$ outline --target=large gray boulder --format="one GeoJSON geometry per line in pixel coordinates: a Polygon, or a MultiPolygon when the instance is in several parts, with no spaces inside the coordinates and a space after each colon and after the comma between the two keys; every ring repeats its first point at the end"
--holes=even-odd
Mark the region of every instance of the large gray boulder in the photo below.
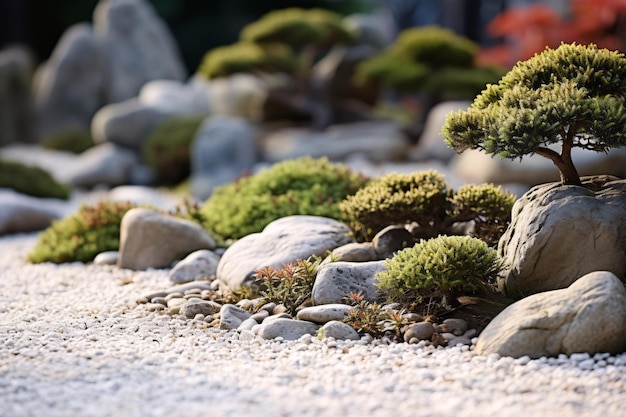
{"type": "Polygon", "coordinates": [[[347,298],[352,293],[357,294],[361,291],[367,300],[374,301],[380,298],[380,294],[377,293],[375,275],[380,272],[386,270],[385,261],[358,262],[333,262],[325,265],[319,269],[315,282],[312,289],[312,300],[314,305],[345,303],[347,298]]]}
{"type": "Polygon", "coordinates": [[[563,186],[559,182],[534,187],[514,204],[510,226],[500,240],[498,249],[499,253],[509,265],[509,269],[499,280],[500,289],[506,294],[515,298],[539,292],[567,287],[579,277],[593,271],[602,270],[611,271],[623,280],[626,269],[626,181],[608,176],[583,178],[583,186],[563,186]]]}
{"type": "Polygon", "coordinates": [[[57,44],[50,58],[38,68],[34,84],[35,100],[39,126],[39,136],[44,137],[61,131],[74,130],[89,131],[91,119],[95,113],[103,104],[102,93],[104,85],[104,75],[102,68],[104,64],[100,47],[92,28],[89,23],[81,23],[70,27],[64,33],[57,44]]]}
{"type": "Polygon", "coordinates": [[[94,12],[94,27],[102,45],[106,77],[105,84],[105,102],[112,103],[123,101],[136,96],[147,81],[158,79],[170,79],[182,81],[187,75],[177,45],[163,20],[157,15],[149,2],[144,0],[100,0],[94,12]]]}
{"type": "Polygon", "coordinates": [[[189,116],[196,115],[207,115],[211,112],[210,105],[208,88],[206,83],[193,79],[186,83],[174,80],[159,79],[147,82],[141,89],[138,96],[139,101],[144,104],[151,107],[155,107],[175,115],[189,116]]]}
{"type": "Polygon", "coordinates": [[[322,256],[328,251],[353,241],[350,235],[350,230],[345,224],[333,219],[324,217],[296,215],[284,217],[274,221],[267,225],[261,233],[254,233],[246,236],[237,241],[226,250],[218,264],[217,275],[220,285],[232,289],[236,289],[254,283],[254,271],[267,266],[274,267],[281,267],[285,264],[295,262],[299,259],[306,259],[313,255],[322,256]]]}
{"type": "Polygon", "coordinates": [[[215,187],[231,182],[252,170],[257,160],[257,154],[255,136],[256,132],[247,120],[226,116],[213,116],[206,119],[197,132],[191,146],[191,194],[199,200],[204,200],[209,197],[215,187]]]}
{"type": "Polygon", "coordinates": [[[0,53],[0,147],[16,142],[27,143],[35,141],[35,136],[33,118],[33,106],[31,94],[31,81],[34,63],[29,51],[20,47],[13,47],[1,50],[0,53]]]}
{"type": "Polygon", "coordinates": [[[191,221],[174,217],[146,208],[133,208],[126,213],[122,219],[120,229],[120,245],[118,261],[117,265],[121,268],[140,270],[151,268],[161,268],[170,267],[174,260],[185,258],[191,252],[201,249],[212,249],[216,246],[214,239],[199,225],[191,221]]]}
{"type": "Polygon", "coordinates": [[[38,198],[16,192],[11,189],[0,188],[0,236],[6,234],[29,232],[45,229],[54,221],[62,217],[64,213],[62,207],[65,202],[54,199],[38,198]]]}
{"type": "Polygon", "coordinates": [[[129,183],[131,169],[139,162],[137,156],[131,151],[115,145],[111,143],[104,143],[88,149],[77,157],[72,165],[65,168],[60,175],[62,182],[75,186],[90,188],[99,185],[112,186],[129,183]]]}
{"type": "Polygon", "coordinates": [[[476,353],[484,355],[495,353],[504,356],[520,357],[526,355],[532,358],[585,352],[591,355],[605,352],[616,354],[626,351],[626,292],[622,283],[615,275],[606,271],[596,271],[581,277],[568,288],[532,295],[509,306],[493,319],[480,335],[475,348],[476,353]]]}

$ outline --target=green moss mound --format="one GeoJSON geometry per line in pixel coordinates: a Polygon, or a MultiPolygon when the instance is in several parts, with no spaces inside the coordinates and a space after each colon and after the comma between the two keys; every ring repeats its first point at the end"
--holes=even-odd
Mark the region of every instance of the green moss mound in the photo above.
{"type": "Polygon", "coordinates": [[[274,165],[269,169],[217,188],[201,209],[206,221],[205,227],[213,233],[227,239],[237,239],[252,233],[259,232],[272,221],[285,216],[301,214],[323,216],[338,219],[344,218],[337,204],[348,196],[353,194],[368,182],[367,177],[352,172],[343,164],[330,162],[325,158],[317,159],[306,157],[300,159],[284,161],[274,165]]]}
{"type": "Polygon", "coordinates": [[[143,158],[147,165],[155,171],[158,184],[169,185],[177,184],[189,177],[190,173],[190,147],[197,131],[201,125],[205,116],[194,117],[174,118],[165,121],[157,126],[143,145],[142,150],[143,158]]]}
{"type": "Polygon", "coordinates": [[[496,276],[504,267],[503,261],[498,257],[496,250],[491,248],[482,240],[467,236],[438,236],[440,237],[422,241],[413,247],[404,249],[385,262],[387,269],[376,275],[378,289],[391,299],[405,304],[438,302],[444,305],[453,303],[456,296],[484,293],[495,283],[496,276]]]}
{"type": "Polygon", "coordinates": [[[91,262],[97,254],[105,251],[118,250],[119,246],[120,225],[122,218],[127,211],[137,206],[131,203],[109,202],[104,201],[92,206],[83,206],[79,209],[78,213],[53,222],[51,226],[42,232],[35,247],[28,256],[28,260],[33,263],[51,262],[56,263],[72,262],[76,261],[83,262],[91,262]]]}
{"type": "Polygon", "coordinates": [[[36,197],[66,199],[70,196],[71,191],[69,187],[58,182],[46,171],[38,167],[30,166],[17,162],[2,160],[0,158],[0,188],[11,188],[18,192],[36,197]]]}
{"type": "Polygon", "coordinates": [[[42,140],[41,146],[48,149],[63,151],[79,154],[94,146],[94,142],[89,132],[81,129],[71,129],[58,132],[42,140]]]}
{"type": "Polygon", "coordinates": [[[452,227],[459,223],[472,221],[475,225],[473,235],[482,239],[491,244],[498,240],[510,222],[511,209],[516,199],[514,195],[492,184],[466,185],[455,191],[447,184],[441,174],[431,170],[406,174],[391,173],[375,179],[354,194],[346,198],[339,205],[358,240],[371,240],[377,232],[390,225],[399,225],[414,224],[414,234],[419,238],[428,238],[443,234],[456,234],[452,227]]]}

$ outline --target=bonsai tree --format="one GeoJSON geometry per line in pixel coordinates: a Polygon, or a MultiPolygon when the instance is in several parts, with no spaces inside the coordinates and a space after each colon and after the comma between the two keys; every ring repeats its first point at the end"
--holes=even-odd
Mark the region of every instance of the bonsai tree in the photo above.
{"type": "Polygon", "coordinates": [[[296,86],[283,92],[277,89],[271,90],[267,101],[287,114],[312,118],[318,128],[324,128],[333,117],[327,115],[332,112],[327,99],[312,80],[312,68],[330,47],[336,44],[349,44],[356,38],[344,23],[340,14],[322,9],[306,9],[293,7],[271,11],[242,29],[239,42],[231,45],[215,48],[206,54],[197,72],[209,80],[242,72],[261,74],[281,73],[290,75],[296,86]]]}
{"type": "Polygon", "coordinates": [[[451,30],[435,26],[427,26],[403,30],[394,43],[383,52],[361,63],[355,75],[355,82],[359,84],[370,83],[392,88],[401,93],[420,93],[424,108],[424,115],[434,104],[447,99],[471,99],[484,89],[487,83],[496,82],[505,72],[495,67],[480,67],[475,64],[475,58],[479,50],[478,45],[467,38],[457,35],[451,30]]]}
{"type": "Polygon", "coordinates": [[[480,149],[490,154],[510,159],[521,158],[526,155],[537,154],[550,159],[560,171],[561,183],[565,185],[581,185],[581,180],[572,160],[571,151],[575,147],[601,152],[626,144],[626,112],[623,105],[626,95],[626,59],[623,54],[599,48],[595,45],[585,46],[574,44],[563,44],[557,49],[548,49],[526,61],[520,62],[496,84],[491,85],[476,98],[468,110],[449,114],[442,130],[446,143],[460,153],[467,149],[480,149]],[[554,150],[550,145],[561,144],[560,152],[554,150]]]}

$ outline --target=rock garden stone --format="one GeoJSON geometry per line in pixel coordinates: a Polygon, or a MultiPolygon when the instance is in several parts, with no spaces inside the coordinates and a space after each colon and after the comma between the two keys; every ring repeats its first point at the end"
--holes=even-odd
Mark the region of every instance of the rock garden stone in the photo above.
{"type": "Polygon", "coordinates": [[[118,260],[119,255],[119,251],[108,251],[99,253],[94,259],[93,263],[97,265],[116,265],[118,260]]]}
{"type": "Polygon", "coordinates": [[[349,262],[363,262],[379,260],[378,255],[371,242],[352,242],[334,249],[328,257],[324,259],[323,264],[340,261],[349,262]]]}
{"type": "Polygon", "coordinates": [[[299,259],[307,259],[313,255],[321,256],[337,247],[353,241],[350,235],[350,229],[343,223],[333,219],[324,217],[295,215],[284,217],[274,221],[267,225],[262,232],[248,235],[240,239],[233,244],[224,252],[217,269],[217,278],[222,286],[232,289],[237,289],[244,285],[250,285],[254,280],[254,271],[267,266],[276,267],[281,267],[285,264],[295,262],[299,259]]]}
{"type": "Polygon", "coordinates": [[[346,298],[352,293],[356,293],[363,292],[364,297],[369,300],[376,300],[381,297],[376,290],[375,284],[376,282],[375,275],[380,272],[386,269],[384,261],[373,261],[369,262],[336,262],[325,265],[319,269],[312,291],[312,300],[315,305],[327,304],[344,303],[346,298]]]}
{"type": "Polygon", "coordinates": [[[251,313],[236,306],[231,304],[226,304],[221,307],[220,312],[220,329],[229,330],[233,330],[238,328],[243,322],[251,317],[251,313]]]}
{"type": "Polygon", "coordinates": [[[184,83],[174,80],[159,79],[147,82],[141,89],[138,96],[139,101],[147,106],[157,108],[174,115],[188,116],[199,115],[209,115],[210,111],[210,106],[208,93],[206,85],[201,83],[195,82],[184,83]]]}
{"type": "Polygon", "coordinates": [[[141,297],[140,300],[151,300],[156,297],[165,297],[167,300],[169,296],[171,298],[183,297],[183,294],[190,290],[199,290],[199,291],[212,289],[209,282],[202,281],[189,282],[191,283],[182,284],[174,286],[162,291],[159,291],[147,294],[141,297]]]}
{"type": "Polygon", "coordinates": [[[184,283],[196,280],[211,280],[215,278],[218,263],[221,257],[209,250],[205,250],[194,251],[178,263],[169,271],[169,279],[174,283],[184,283]]]}
{"type": "Polygon", "coordinates": [[[163,109],[141,103],[137,98],[132,98],[125,101],[107,105],[98,110],[92,119],[91,128],[91,132],[93,139],[96,143],[110,142],[139,151],[146,140],[155,127],[168,118],[172,116],[171,113],[163,109]]]}
{"type": "Polygon", "coordinates": [[[180,314],[181,314],[188,318],[194,318],[197,314],[201,314],[205,316],[209,316],[220,312],[222,305],[219,304],[213,301],[200,299],[201,298],[191,298],[185,303],[181,306],[180,310],[180,314]]]}
{"type": "Polygon", "coordinates": [[[257,160],[257,155],[254,130],[248,122],[242,119],[225,116],[214,116],[207,119],[198,130],[191,146],[191,194],[202,201],[209,197],[215,187],[231,182],[252,170],[257,160]]]}
{"type": "Polygon", "coordinates": [[[225,77],[221,77],[210,81],[207,86],[209,93],[212,113],[216,115],[228,116],[257,122],[262,120],[264,115],[264,107],[268,94],[269,89],[272,88],[274,83],[256,76],[244,73],[240,73],[225,77]]]}
{"type": "Polygon", "coordinates": [[[435,332],[435,328],[432,323],[428,322],[421,322],[410,325],[404,334],[404,338],[405,342],[409,343],[412,339],[423,340],[430,340],[435,332]]]}
{"type": "Polygon", "coordinates": [[[287,318],[280,318],[272,321],[264,321],[260,326],[258,330],[258,336],[264,339],[274,339],[280,337],[284,340],[297,340],[305,334],[314,335],[316,334],[320,326],[307,321],[289,319],[287,318]]]}
{"type": "Polygon", "coordinates": [[[398,251],[416,244],[415,239],[411,233],[404,227],[391,225],[386,227],[380,231],[373,237],[372,242],[374,248],[378,256],[377,259],[382,259],[391,258],[398,251]]]}
{"type": "Polygon", "coordinates": [[[607,270],[624,279],[626,269],[626,181],[613,177],[604,176],[584,178],[582,186],[562,186],[558,183],[536,186],[517,201],[513,209],[511,224],[500,240],[498,251],[510,268],[498,282],[502,291],[515,298],[534,293],[566,287],[586,273],[598,270],[607,270]]]}
{"type": "Polygon", "coordinates": [[[320,330],[322,337],[326,338],[331,337],[337,340],[360,340],[360,337],[356,330],[349,325],[340,321],[334,320],[328,322],[324,324],[320,330]]]}
{"type": "Polygon", "coordinates": [[[142,0],[101,0],[94,11],[94,25],[103,49],[106,78],[105,91],[105,102],[112,103],[123,101],[135,96],[139,93],[141,87],[148,81],[158,79],[170,79],[182,81],[187,75],[175,41],[162,19],[158,16],[149,2],[142,0]]]}
{"type": "Polygon", "coordinates": [[[343,160],[354,154],[364,155],[370,161],[386,161],[404,158],[408,147],[408,141],[397,124],[392,122],[369,121],[331,126],[324,131],[317,131],[301,128],[289,128],[272,132],[261,139],[261,151],[263,160],[274,162],[306,156],[310,156],[316,158],[326,156],[332,160],[343,160]]]}
{"type": "Polygon", "coordinates": [[[73,164],[64,171],[62,173],[60,180],[65,183],[78,187],[91,188],[99,185],[108,186],[114,186],[128,183],[132,167],[138,163],[138,157],[131,151],[115,145],[112,143],[103,143],[87,150],[82,153],[75,159],[73,164]]]}
{"type": "Polygon", "coordinates": [[[345,304],[324,304],[326,305],[321,305],[303,308],[297,314],[296,318],[300,320],[305,320],[319,324],[324,324],[333,320],[342,320],[347,317],[345,316],[354,308],[345,304]]]}
{"type": "Polygon", "coordinates": [[[128,211],[122,219],[120,230],[120,255],[118,261],[118,267],[139,270],[150,268],[162,268],[170,266],[173,261],[181,258],[196,250],[203,249],[211,249],[215,247],[215,240],[200,226],[194,222],[163,214],[147,208],[135,208],[128,211]]]}
{"type": "Polygon", "coordinates": [[[93,115],[104,103],[102,96],[104,84],[104,74],[102,70],[105,62],[100,45],[91,25],[87,23],[79,23],[67,29],[60,38],[49,60],[42,64],[38,69],[34,85],[35,98],[40,135],[43,139],[48,135],[67,130],[82,130],[88,132],[93,115]]]}
{"type": "Polygon", "coordinates": [[[31,81],[34,63],[31,53],[22,47],[11,47],[0,50],[0,109],[0,146],[5,146],[12,143],[30,143],[36,141],[33,119],[34,114],[31,92],[31,81]]]}
{"type": "Polygon", "coordinates": [[[623,283],[613,274],[606,271],[595,271],[580,278],[567,288],[545,292],[529,296],[509,306],[491,321],[478,337],[475,352],[482,355],[496,353],[503,356],[521,357],[526,355],[533,358],[563,354],[568,355],[579,352],[585,352],[591,355],[604,352],[616,354],[626,351],[626,294],[623,283]]]}
{"type": "Polygon", "coordinates": [[[50,225],[53,221],[61,217],[60,205],[54,203],[48,199],[37,198],[12,191],[14,190],[0,188],[0,235],[35,231],[44,229],[50,225]]]}

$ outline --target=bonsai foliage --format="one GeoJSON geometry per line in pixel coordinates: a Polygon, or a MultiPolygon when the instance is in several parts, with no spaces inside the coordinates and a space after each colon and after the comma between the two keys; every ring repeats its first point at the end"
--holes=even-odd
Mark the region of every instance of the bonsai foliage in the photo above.
{"type": "Polygon", "coordinates": [[[237,181],[217,188],[205,203],[201,210],[206,220],[205,227],[213,233],[225,239],[237,239],[251,233],[259,232],[272,221],[282,217],[299,214],[324,216],[339,219],[343,216],[337,204],[347,196],[353,194],[369,180],[365,176],[351,172],[344,164],[329,162],[327,158],[316,159],[305,157],[298,159],[284,161],[254,175],[241,178],[237,181]]]}
{"type": "Polygon", "coordinates": [[[33,263],[51,262],[56,263],[72,262],[76,261],[83,262],[91,262],[97,254],[106,251],[119,249],[119,242],[120,226],[122,218],[127,211],[137,206],[131,203],[109,202],[104,201],[92,206],[85,205],[80,208],[78,213],[53,222],[49,227],[40,234],[36,246],[28,256],[28,260],[33,263]]]}
{"type": "Polygon", "coordinates": [[[177,184],[190,176],[190,147],[196,133],[205,117],[177,117],[165,121],[157,126],[143,145],[142,151],[144,161],[155,171],[159,184],[177,184]]]}
{"type": "Polygon", "coordinates": [[[391,301],[407,305],[414,303],[425,305],[434,301],[445,307],[453,305],[457,296],[485,293],[492,286],[498,273],[504,268],[503,262],[498,256],[496,250],[491,248],[483,241],[469,236],[440,236],[436,238],[421,241],[413,247],[404,249],[385,261],[386,269],[376,275],[378,290],[386,294],[391,301]]]}
{"type": "Polygon", "coordinates": [[[491,244],[497,241],[510,221],[510,213],[516,196],[490,184],[478,185],[466,185],[456,192],[449,187],[442,176],[434,170],[407,174],[392,173],[379,177],[340,203],[340,207],[356,236],[359,240],[371,240],[377,232],[390,225],[417,224],[412,233],[419,238],[428,238],[444,234],[454,234],[453,226],[460,222],[475,221],[474,234],[491,244]]]}
{"type": "Polygon", "coordinates": [[[601,152],[626,144],[626,112],[623,107],[626,94],[626,60],[623,54],[599,48],[595,45],[563,44],[555,50],[550,48],[526,61],[520,62],[496,84],[491,85],[476,98],[468,110],[449,114],[442,132],[447,144],[459,152],[469,149],[480,149],[490,154],[511,159],[521,158],[526,155],[538,154],[552,160],[560,171],[562,184],[581,185],[579,175],[572,162],[571,151],[575,147],[601,152]],[[554,151],[550,146],[561,143],[561,152],[554,151]]]}
{"type": "Polygon", "coordinates": [[[358,68],[354,79],[358,83],[372,83],[392,87],[403,92],[421,92],[426,94],[429,107],[444,98],[472,98],[483,89],[487,83],[498,81],[502,74],[501,70],[491,67],[477,67],[474,63],[475,57],[479,49],[477,44],[447,29],[435,26],[406,29],[400,33],[394,44],[380,54],[364,62],[358,68]]]}
{"type": "Polygon", "coordinates": [[[36,197],[67,199],[70,194],[70,188],[58,182],[46,171],[40,168],[23,164],[18,162],[3,160],[0,159],[0,188],[11,188],[18,192],[36,197]]]}

